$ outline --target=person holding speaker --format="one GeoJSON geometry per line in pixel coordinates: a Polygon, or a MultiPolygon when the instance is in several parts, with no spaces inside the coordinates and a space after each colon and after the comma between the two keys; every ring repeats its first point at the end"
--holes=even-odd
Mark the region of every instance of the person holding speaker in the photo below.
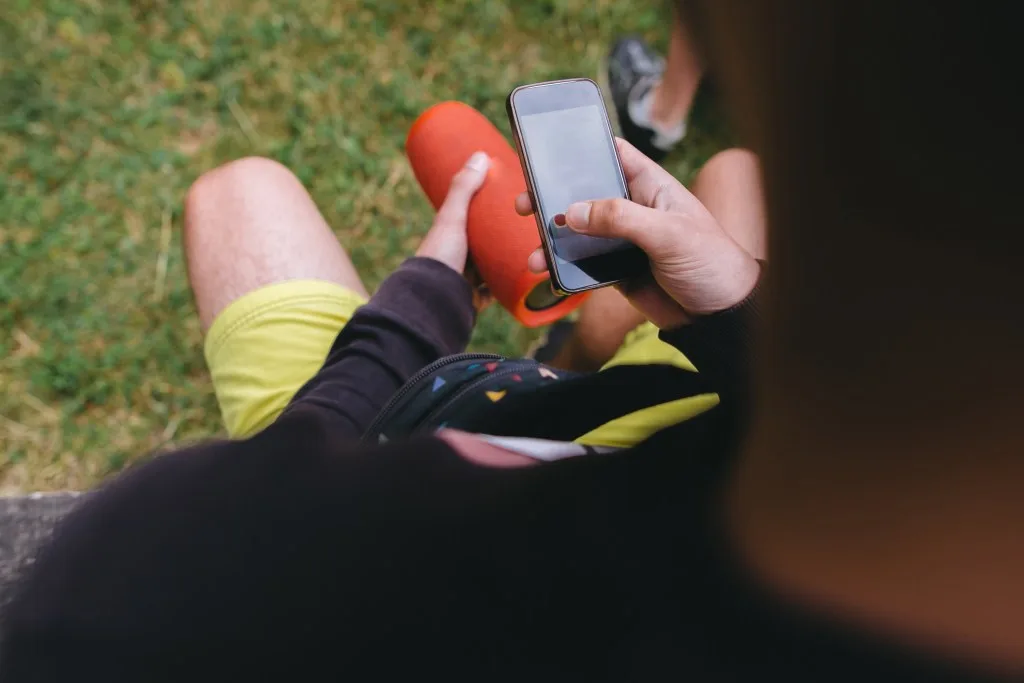
{"type": "MultiPolygon", "coordinates": [[[[485,181],[490,159],[478,151],[453,178],[445,199],[415,255],[384,281],[372,297],[299,181],[278,162],[258,158],[241,159],[209,172],[195,182],[186,200],[185,248],[210,368],[232,440],[210,442],[168,454],[126,472],[73,514],[7,611],[0,654],[0,676],[12,681],[33,668],[37,652],[56,665],[152,677],[152,668],[213,675],[222,656],[251,660],[253,644],[272,632],[265,616],[286,620],[311,643],[327,632],[320,609],[338,598],[346,604],[340,643],[358,643],[345,658],[356,672],[379,666],[386,641],[431,658],[442,655],[453,624],[474,622],[471,612],[495,599],[522,604],[505,583],[474,598],[472,567],[478,548],[462,537],[505,546],[484,552],[502,566],[541,542],[540,527],[514,542],[522,502],[537,495],[501,475],[557,461],[601,461],[630,443],[599,447],[571,437],[615,425],[616,418],[685,394],[705,411],[720,400],[732,420],[746,409],[746,366],[741,349],[761,265],[738,240],[756,245],[755,235],[731,236],[697,198],[624,140],[616,141],[635,203],[599,202],[570,206],[567,226],[579,233],[633,238],[651,256],[653,281],[631,283],[630,300],[667,329],[695,322],[664,337],[702,366],[701,375],[677,366],[625,365],[590,374],[557,373],[533,361],[512,361],[512,368],[473,357],[448,363],[466,346],[474,320],[474,287],[464,276],[468,254],[466,223],[470,202],[485,181]],[[426,419],[437,429],[410,440],[373,424],[406,392],[423,400],[401,403],[390,423],[426,419]],[[100,612],[79,601],[116,576],[117,587],[105,588],[100,612]],[[290,549],[284,564],[255,554],[280,541],[290,549]],[[372,576],[350,562],[360,554],[371,560],[372,576]],[[454,574],[425,560],[443,556],[443,567],[469,563],[454,574]],[[492,378],[509,388],[469,390],[492,378]],[[457,412],[439,424],[438,410],[448,403],[457,412]],[[130,625],[144,603],[146,627],[130,625]],[[468,372],[473,383],[450,393],[468,372]],[[361,608],[355,593],[376,596],[361,608]],[[693,386],[705,389],[704,396],[688,396],[693,386]],[[471,589],[452,603],[452,590],[471,589]],[[94,647],[107,638],[119,648],[94,647]],[[56,578],[70,569],[74,582],[56,578]]],[[[540,625],[517,606],[513,617],[486,637],[509,641],[540,625]]],[[[559,518],[561,503],[536,501],[531,516],[559,518]]],[[[551,541],[574,532],[568,518],[542,531],[551,541]]],[[[478,641],[459,664],[477,667],[487,648],[478,641]]],[[[720,163],[741,168],[743,159],[727,153],[720,163]]],[[[521,214],[532,210],[523,196],[514,203],[521,214]]],[[[535,253],[529,267],[542,269],[535,253]]]]}
{"type": "MultiPolygon", "coordinates": [[[[208,172],[195,182],[186,200],[184,246],[201,327],[205,332],[205,353],[227,432],[233,438],[251,437],[273,423],[286,408],[317,392],[330,394],[330,401],[349,420],[382,439],[410,433],[412,423],[384,425],[371,420],[412,375],[439,358],[464,351],[477,310],[489,300],[469,262],[467,227],[471,201],[500,160],[480,151],[468,158],[462,171],[425,175],[440,208],[416,255],[385,281],[372,301],[349,259],[299,181],[279,163],[259,158],[244,158],[208,172]],[[407,290],[429,291],[444,289],[470,292],[473,307],[405,298],[407,290]],[[468,273],[465,283],[452,275],[468,273]]],[[[529,368],[513,373],[519,380],[480,384],[475,392],[495,409],[487,418],[461,408],[456,417],[417,421],[418,432],[440,425],[507,437],[542,438],[557,436],[564,452],[630,447],[659,430],[705,411],[719,401],[719,390],[694,374],[694,363],[674,346],[659,339],[657,327],[648,322],[611,347],[604,370],[615,370],[605,383],[644,364],[643,373],[664,369],[678,379],[662,383],[666,392],[638,405],[616,398],[606,404],[607,419],[573,428],[570,420],[561,420],[557,430],[540,431],[537,421],[519,418],[517,401],[541,405],[551,380],[570,381],[566,402],[580,404],[571,387],[595,381],[582,374],[529,368]]],[[[764,257],[764,219],[760,212],[758,170],[751,154],[732,149],[716,155],[699,174],[694,189],[730,238],[756,258],[764,257]]],[[[513,193],[523,182],[513,153],[491,124],[472,109],[452,104],[435,108],[413,126],[409,145],[431,144],[419,152],[430,153],[456,123],[458,132],[475,123],[482,127],[477,140],[508,156],[512,194],[487,196],[492,203],[503,197],[513,226],[536,239],[534,221],[516,218],[533,210],[513,193]]],[[[664,187],[655,210],[671,209],[692,194],[628,143],[620,141],[620,155],[633,193],[652,202],[654,187],[664,187]]],[[[588,350],[607,342],[617,319],[646,319],[614,290],[607,291],[621,301],[617,313],[590,325],[592,309],[584,312],[575,337],[588,350]]],[[[471,377],[456,363],[444,375],[431,378],[453,391],[471,377]]],[[[508,365],[491,358],[484,366],[502,376],[508,365]]],[[[431,393],[421,410],[435,414],[438,397],[431,393]]],[[[536,254],[529,260],[533,270],[543,270],[543,259],[536,254]]],[[[606,231],[630,230],[629,224],[601,225],[606,231]]],[[[644,230],[657,235],[665,226],[644,224],[644,230]]],[[[410,411],[410,406],[398,405],[387,412],[410,411]]]]}
{"type": "MultiPolygon", "coordinates": [[[[349,581],[336,559],[318,560],[321,530],[353,517],[320,506],[368,505],[344,547],[356,547],[395,530],[387,519],[419,519],[431,528],[387,550],[424,557],[440,554],[455,563],[471,547],[451,544],[462,525],[470,535],[490,534],[519,517],[512,507],[479,527],[470,499],[506,486],[490,474],[616,452],[679,420],[679,410],[652,417],[644,412],[681,399],[689,416],[721,403],[732,411],[746,410],[746,366],[740,350],[760,264],[744,247],[757,248],[756,233],[730,235],[695,196],[625,141],[616,141],[635,203],[598,202],[569,208],[568,227],[583,234],[617,234],[636,241],[651,256],[654,280],[629,288],[633,303],[668,329],[696,316],[703,320],[665,338],[703,368],[699,376],[684,364],[659,366],[622,364],[597,373],[561,373],[531,361],[449,360],[466,347],[481,297],[464,275],[468,258],[467,212],[492,163],[485,153],[472,154],[452,180],[447,194],[415,255],[384,281],[372,297],[301,184],[285,167],[269,159],[246,158],[212,170],[198,179],[186,198],[184,246],[214,385],[232,441],[206,442],[126,471],[73,516],[8,613],[0,659],[0,673],[31,665],[33,651],[68,648],[59,662],[100,662],[108,648],[79,647],[78,633],[59,646],[51,629],[65,618],[37,605],[39,581],[52,586],[53,573],[73,566],[78,586],[105,581],[96,558],[118,565],[121,587],[106,594],[104,609],[80,622],[90,634],[108,634],[122,645],[117,665],[138,673],[153,665],[153,648],[171,647],[185,667],[197,653],[189,643],[244,643],[263,637],[254,591],[265,593],[267,612],[314,609],[323,579],[363,591],[368,584],[349,581]],[[217,595],[195,600],[214,565],[226,569],[275,537],[293,549],[288,564],[301,573],[286,579],[277,569],[219,573],[217,595]],[[417,419],[421,427],[403,432],[373,427],[395,398],[406,393],[427,401],[400,404],[390,422],[417,419]],[[141,599],[157,631],[128,629],[129,616],[141,599]],[[192,514],[166,497],[180,495],[205,509],[203,528],[191,529],[192,514]],[[489,378],[507,383],[449,392],[467,374],[476,387],[489,378]],[[690,231],[701,238],[683,264],[678,251],[690,231]],[[141,521],[138,532],[111,523],[110,513],[141,521]],[[437,516],[450,504],[469,506],[450,523],[437,516]],[[622,416],[639,415],[647,432],[622,428],[622,416]],[[171,554],[175,579],[157,579],[155,574],[171,554]],[[309,527],[285,542],[285,519],[309,527]],[[246,510],[237,520],[250,531],[226,530],[225,518],[246,510]],[[445,402],[458,408],[450,418],[437,417],[445,402]],[[421,493],[394,494],[433,479],[421,493]],[[273,576],[285,592],[270,590],[263,582],[273,576]],[[440,364],[438,373],[417,379],[424,369],[440,364]],[[406,392],[406,381],[419,382],[420,391],[406,392]],[[423,419],[437,434],[424,439],[423,419]],[[24,618],[43,625],[23,631],[24,618]]],[[[394,573],[408,564],[396,556],[372,583],[403,588],[369,613],[347,619],[353,628],[434,590],[394,573]]],[[[75,594],[49,592],[57,612],[78,611],[75,594]]],[[[745,157],[727,151],[713,166],[743,172],[745,157]]],[[[527,214],[532,209],[522,196],[510,208],[527,214]]],[[[571,525],[544,534],[572,534],[571,525]]],[[[525,490],[501,504],[515,506],[525,490]]],[[[506,549],[508,560],[527,549],[506,549]]],[[[535,253],[529,267],[543,269],[535,253]]]]}

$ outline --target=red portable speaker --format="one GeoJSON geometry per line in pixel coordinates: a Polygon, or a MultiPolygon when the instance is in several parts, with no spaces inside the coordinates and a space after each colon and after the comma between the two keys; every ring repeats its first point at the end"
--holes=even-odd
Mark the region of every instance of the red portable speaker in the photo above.
{"type": "Polygon", "coordinates": [[[436,210],[445,198],[452,178],[476,150],[487,152],[491,160],[487,179],[470,204],[468,216],[468,242],[472,261],[496,300],[528,328],[545,325],[565,316],[582,303],[587,294],[559,297],[552,293],[548,275],[529,272],[527,258],[541,244],[534,217],[521,217],[514,211],[514,200],[526,187],[518,156],[495,126],[477,110],[461,102],[448,101],[435,105],[421,114],[410,129],[406,142],[406,152],[417,180],[436,210]]]}

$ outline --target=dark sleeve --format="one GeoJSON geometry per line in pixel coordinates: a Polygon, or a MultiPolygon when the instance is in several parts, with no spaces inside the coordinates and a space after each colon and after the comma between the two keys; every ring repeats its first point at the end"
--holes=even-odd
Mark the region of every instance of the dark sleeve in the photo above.
{"type": "Polygon", "coordinates": [[[698,317],[688,325],[660,332],[660,338],[685,354],[698,370],[710,380],[723,402],[736,400],[745,401],[749,393],[755,346],[753,338],[760,323],[760,313],[758,305],[759,284],[744,301],[730,309],[709,315],[698,317]]]}
{"type": "Polygon", "coordinates": [[[285,412],[313,413],[329,420],[335,436],[360,436],[390,396],[415,372],[441,357],[461,352],[468,342],[475,316],[470,287],[463,277],[444,264],[429,258],[418,257],[409,259],[382,283],[367,305],[360,308],[338,335],[321,370],[300,389],[285,412]]]}

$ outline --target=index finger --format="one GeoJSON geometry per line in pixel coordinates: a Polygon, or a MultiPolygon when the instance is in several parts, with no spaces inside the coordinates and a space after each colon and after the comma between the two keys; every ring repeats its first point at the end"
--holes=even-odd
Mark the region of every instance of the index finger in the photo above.
{"type": "Polygon", "coordinates": [[[521,216],[527,216],[533,213],[534,209],[528,192],[524,191],[516,197],[514,204],[516,212],[521,216]]]}
{"type": "Polygon", "coordinates": [[[452,182],[448,193],[437,213],[435,219],[436,224],[456,223],[461,224],[465,223],[470,202],[478,190],[483,186],[490,163],[489,157],[484,152],[476,152],[470,158],[462,169],[453,176],[452,182]]]}
{"type": "Polygon", "coordinates": [[[632,200],[646,206],[652,206],[660,191],[666,187],[676,190],[686,190],[679,181],[655,162],[642,153],[626,140],[616,137],[615,139],[624,175],[630,190],[632,200]]]}

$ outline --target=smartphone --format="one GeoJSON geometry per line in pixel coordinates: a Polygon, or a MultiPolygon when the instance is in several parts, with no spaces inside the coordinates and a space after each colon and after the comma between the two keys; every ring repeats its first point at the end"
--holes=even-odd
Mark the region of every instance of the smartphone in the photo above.
{"type": "Polygon", "coordinates": [[[554,221],[573,202],[614,198],[629,198],[629,192],[621,166],[603,96],[597,84],[590,79],[578,78],[519,86],[509,94],[506,105],[515,143],[531,197],[553,288],[559,294],[572,294],[612,284],[642,273],[648,266],[648,259],[642,250],[626,240],[598,238],[578,234],[554,221]]]}

